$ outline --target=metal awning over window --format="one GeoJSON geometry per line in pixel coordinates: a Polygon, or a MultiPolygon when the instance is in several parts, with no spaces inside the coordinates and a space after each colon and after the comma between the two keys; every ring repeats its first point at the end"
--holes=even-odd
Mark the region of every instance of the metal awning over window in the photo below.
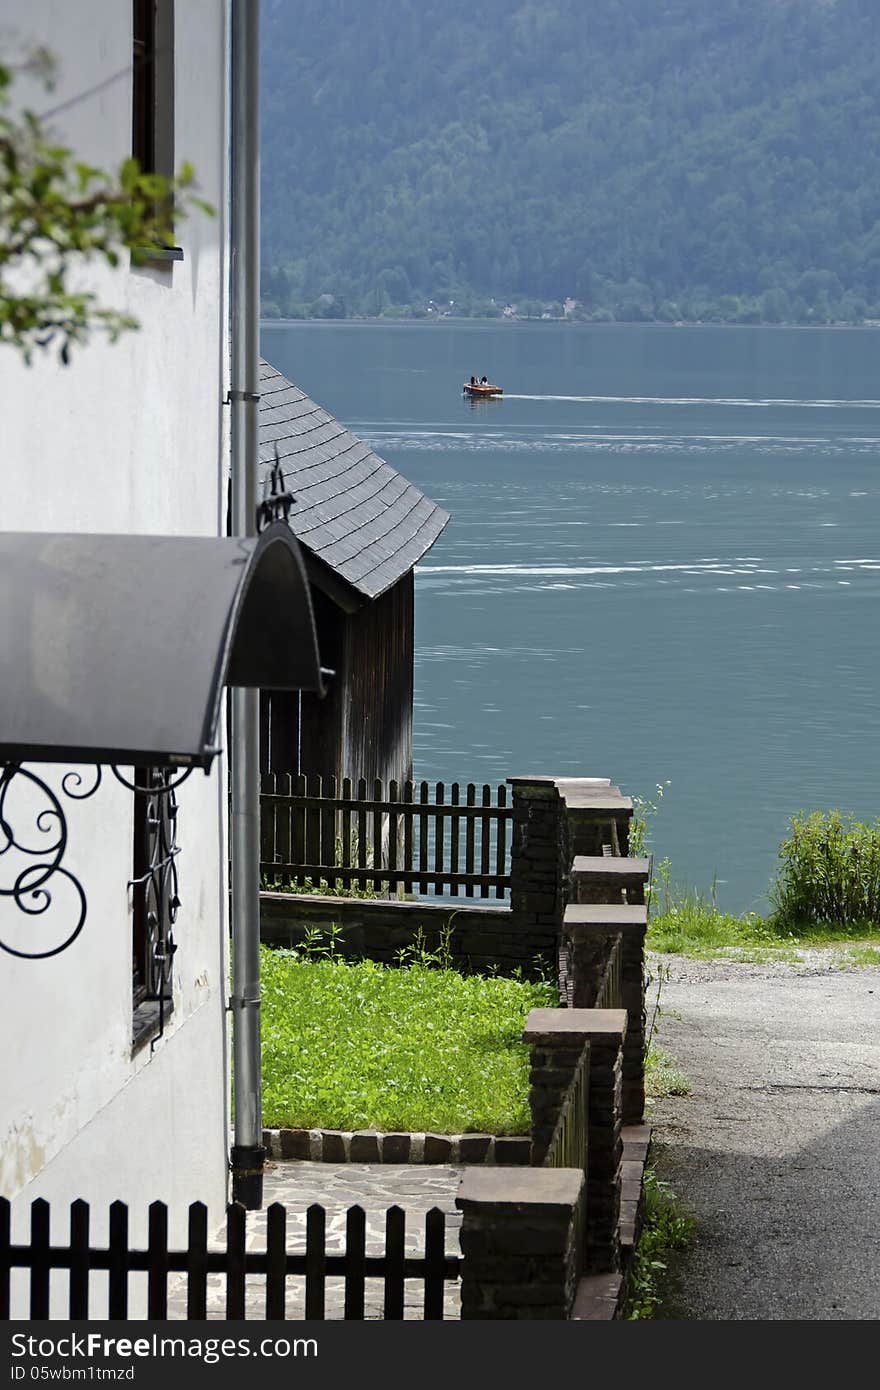
{"type": "Polygon", "coordinates": [[[208,768],[215,754],[223,685],[322,691],[319,657],[307,581],[295,539],[286,524],[276,522],[256,538],[231,538],[21,533],[0,534],[0,763],[61,762],[208,768]]]}

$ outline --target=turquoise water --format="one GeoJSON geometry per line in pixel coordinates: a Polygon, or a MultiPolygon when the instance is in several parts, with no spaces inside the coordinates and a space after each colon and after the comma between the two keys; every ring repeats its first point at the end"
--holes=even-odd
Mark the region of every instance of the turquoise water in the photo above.
{"type": "Polygon", "coordinates": [[[452,514],[449,526],[417,571],[415,762],[418,777],[494,781],[522,771],[610,776],[626,793],[647,796],[669,781],[652,831],[656,855],[671,857],[674,879],[708,888],[716,877],[719,903],[736,911],[762,907],[789,816],[800,809],[837,806],[869,819],[880,813],[877,606],[880,588],[880,334],[873,330],[604,326],[536,324],[266,325],[262,349],[268,358],[452,514]],[[468,404],[459,387],[474,372],[504,386],[504,400],[468,404]]]}

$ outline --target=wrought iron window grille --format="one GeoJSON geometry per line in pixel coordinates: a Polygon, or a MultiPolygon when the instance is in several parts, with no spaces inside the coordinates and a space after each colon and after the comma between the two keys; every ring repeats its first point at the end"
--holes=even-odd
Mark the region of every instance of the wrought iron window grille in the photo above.
{"type": "MultiPolygon", "coordinates": [[[[133,1000],[136,1018],[153,1003],[158,1005],[158,1030],[151,1039],[151,1051],[164,1034],[166,1017],[173,1003],[173,961],[177,947],[172,936],[180,905],[176,859],[180,851],[177,841],[178,807],[174,790],[182,778],[173,778],[168,770],[152,768],[137,773],[133,784],[136,794],[135,821],[135,872],[128,885],[131,890],[134,922],[133,943],[133,1000]]],[[[146,1027],[152,1028],[153,1018],[148,1015],[146,1027]]]]}
{"type": "MultiPolygon", "coordinates": [[[[70,947],[83,929],[87,907],[85,890],[76,875],[63,863],[68,846],[68,826],[64,798],[79,802],[91,799],[102,785],[104,766],[96,764],[88,774],[73,768],[61,776],[61,790],[56,792],[43,777],[18,762],[0,766],[0,904],[5,900],[24,917],[42,918],[56,906],[56,898],[65,898],[64,916],[53,944],[11,942],[0,933],[0,949],[13,956],[32,960],[52,958],[70,947]]],[[[142,802],[145,828],[145,854],[140,869],[128,882],[136,901],[141,901],[151,952],[144,954],[143,981],[144,997],[158,1002],[161,1037],[170,988],[175,947],[172,930],[180,904],[176,860],[181,848],[177,842],[178,809],[175,792],[195,769],[186,767],[179,775],[165,769],[149,769],[130,780],[114,765],[108,765],[113,776],[142,802]]]]}

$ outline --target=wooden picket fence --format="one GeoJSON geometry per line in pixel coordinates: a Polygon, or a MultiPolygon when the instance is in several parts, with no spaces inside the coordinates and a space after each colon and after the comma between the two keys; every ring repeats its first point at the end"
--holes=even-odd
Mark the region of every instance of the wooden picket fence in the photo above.
{"type": "Polygon", "coordinates": [[[366,1280],[383,1280],[382,1318],[396,1321],[404,1318],[405,1280],[416,1280],[424,1285],[422,1312],[425,1320],[443,1320],[445,1288],[460,1277],[461,1257],[446,1253],[446,1216],[436,1207],[425,1216],[424,1255],[406,1254],[406,1213],[396,1205],[385,1212],[385,1248],[382,1254],[367,1254],[365,1209],[354,1205],[347,1210],[345,1253],[329,1253],[326,1248],[326,1210],[316,1203],[307,1209],[305,1249],[295,1253],[287,1249],[287,1209],[279,1202],[268,1207],[265,1247],[260,1251],[246,1247],[246,1211],[238,1203],[228,1206],[224,1248],[209,1247],[207,1206],[194,1202],[188,1209],[188,1239],[185,1249],[168,1249],[168,1207],[158,1201],[149,1206],[147,1248],[132,1248],[129,1241],[129,1214],[127,1204],[116,1202],[109,1207],[109,1239],[103,1247],[90,1243],[90,1205],[82,1200],[71,1203],[68,1244],[50,1243],[50,1204],[41,1198],[31,1203],[29,1243],[11,1243],[11,1208],[8,1199],[0,1199],[0,1322],[11,1318],[11,1271],[29,1270],[29,1318],[46,1320],[50,1315],[50,1285],[53,1271],[69,1271],[67,1315],[71,1320],[129,1318],[131,1272],[146,1272],[148,1321],[169,1318],[169,1275],[186,1274],[186,1319],[205,1320],[208,1315],[208,1276],[225,1274],[224,1316],[230,1320],[286,1318],[289,1280],[298,1278],[305,1289],[298,1318],[325,1320],[327,1279],[344,1278],[344,1319],[364,1321],[366,1280]],[[107,1271],[106,1298],[96,1310],[90,1288],[92,1271],[107,1271]],[[259,1276],[263,1286],[261,1310],[256,1313],[248,1276],[259,1276]]]}
{"type": "Polygon", "coordinates": [[[398,889],[406,893],[503,898],[509,890],[513,809],[508,804],[508,786],[413,783],[354,782],[330,777],[263,774],[261,786],[261,870],[265,883],[292,886],[308,892],[308,886],[381,892],[398,889]]]}
{"type": "Polygon", "coordinates": [[[600,1009],[620,1008],[622,1004],[622,940],[619,933],[609,943],[602,978],[598,988],[596,999],[593,1007],[600,1009]]]}
{"type": "Polygon", "coordinates": [[[543,1167],[578,1168],[585,1172],[587,1165],[589,1070],[589,1050],[584,1048],[567,1091],[561,1103],[557,1122],[543,1161],[543,1167]]]}

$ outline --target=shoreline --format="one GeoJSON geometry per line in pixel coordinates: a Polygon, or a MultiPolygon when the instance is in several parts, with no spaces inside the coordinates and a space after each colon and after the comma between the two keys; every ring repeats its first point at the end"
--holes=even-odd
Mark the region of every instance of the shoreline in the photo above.
{"type": "Polygon", "coordinates": [[[445,315],[431,318],[409,318],[357,317],[333,319],[327,318],[260,318],[260,328],[285,327],[300,324],[333,328],[344,326],[421,327],[432,328],[438,325],[519,328],[525,326],[563,326],[580,329],[622,330],[633,329],[721,329],[748,330],[752,329],[814,331],[877,331],[880,327],[880,320],[867,320],[861,323],[836,322],[825,324],[803,324],[792,322],[748,324],[722,321],[674,321],[651,320],[641,322],[573,320],[564,318],[544,319],[534,318],[498,319],[445,315]]]}

